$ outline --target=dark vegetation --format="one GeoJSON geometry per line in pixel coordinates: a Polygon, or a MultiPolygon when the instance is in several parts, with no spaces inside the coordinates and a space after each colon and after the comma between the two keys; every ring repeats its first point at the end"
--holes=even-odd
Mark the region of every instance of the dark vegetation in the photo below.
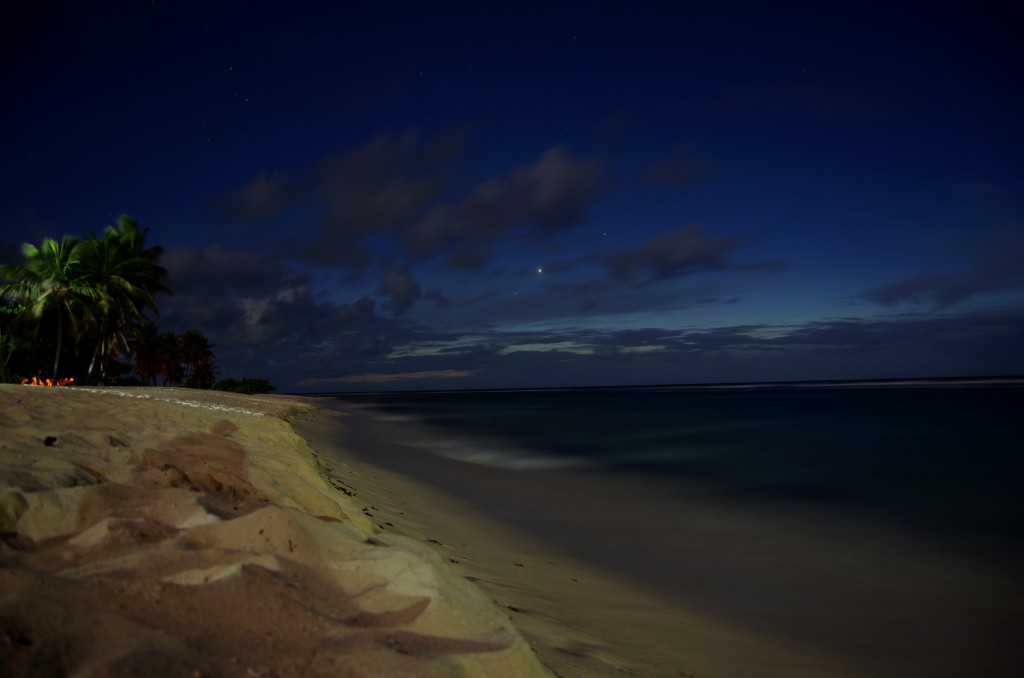
{"type": "Polygon", "coordinates": [[[30,378],[61,380],[73,378],[76,384],[164,385],[214,389],[252,394],[272,392],[277,388],[262,378],[216,379],[213,347],[203,333],[192,328],[178,335],[160,331],[152,318],[158,316],[157,295],[171,293],[164,283],[168,272],[158,263],[164,248],[145,245],[148,229],[140,229],[136,221],[124,215],[100,234],[91,233],[85,238],[66,236],[59,240],[44,238],[40,246],[23,243],[24,264],[7,263],[0,265],[0,381],[17,383],[30,378]]]}
{"type": "Polygon", "coordinates": [[[215,390],[227,391],[249,395],[273,392],[277,387],[269,383],[266,379],[249,377],[246,377],[240,380],[229,378],[222,379],[215,383],[212,388],[215,390]]]}

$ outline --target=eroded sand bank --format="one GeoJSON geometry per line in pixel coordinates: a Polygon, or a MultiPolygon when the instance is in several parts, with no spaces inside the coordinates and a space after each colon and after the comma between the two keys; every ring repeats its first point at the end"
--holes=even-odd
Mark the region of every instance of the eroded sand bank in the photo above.
{"type": "Polygon", "coordinates": [[[452,571],[429,546],[395,534],[379,534],[357,503],[323,479],[311,449],[285,420],[313,406],[287,397],[251,397],[177,389],[53,389],[4,385],[0,393],[0,674],[202,676],[302,675],[549,676],[504,612],[476,587],[452,571]]]}

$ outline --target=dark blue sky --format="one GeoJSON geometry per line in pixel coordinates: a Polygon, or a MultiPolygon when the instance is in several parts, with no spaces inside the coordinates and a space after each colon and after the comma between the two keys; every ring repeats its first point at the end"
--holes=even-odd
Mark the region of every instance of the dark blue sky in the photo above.
{"type": "Polygon", "coordinates": [[[384,4],[90,2],[2,9],[2,127],[0,131],[0,255],[16,262],[21,241],[100,230],[122,213],[133,215],[164,248],[173,296],[161,300],[161,329],[202,329],[213,341],[221,376],[264,375],[287,391],[505,387],[1024,374],[1024,180],[1021,97],[1024,61],[1015,19],[994,3],[655,3],[432,6],[428,3],[384,4]]]}

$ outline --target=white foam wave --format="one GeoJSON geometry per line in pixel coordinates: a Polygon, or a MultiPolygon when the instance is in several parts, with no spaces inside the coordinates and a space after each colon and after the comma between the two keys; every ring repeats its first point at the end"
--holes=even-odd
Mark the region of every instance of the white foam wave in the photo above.
{"type": "Polygon", "coordinates": [[[575,458],[535,453],[483,441],[472,442],[467,440],[449,439],[450,440],[421,441],[414,444],[418,447],[423,448],[439,456],[478,465],[509,470],[547,470],[584,467],[590,465],[586,460],[575,458]]]}

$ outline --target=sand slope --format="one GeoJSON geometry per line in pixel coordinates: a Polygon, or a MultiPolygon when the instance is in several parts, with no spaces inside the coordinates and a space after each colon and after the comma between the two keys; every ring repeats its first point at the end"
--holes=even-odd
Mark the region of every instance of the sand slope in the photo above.
{"type": "Polygon", "coordinates": [[[375,535],[370,521],[347,495],[331,487],[318,472],[312,451],[285,419],[313,406],[284,397],[250,397],[177,389],[55,389],[0,385],[0,675],[381,676],[550,676],[505,616],[476,587],[452,573],[428,547],[398,535],[375,535]]]}

